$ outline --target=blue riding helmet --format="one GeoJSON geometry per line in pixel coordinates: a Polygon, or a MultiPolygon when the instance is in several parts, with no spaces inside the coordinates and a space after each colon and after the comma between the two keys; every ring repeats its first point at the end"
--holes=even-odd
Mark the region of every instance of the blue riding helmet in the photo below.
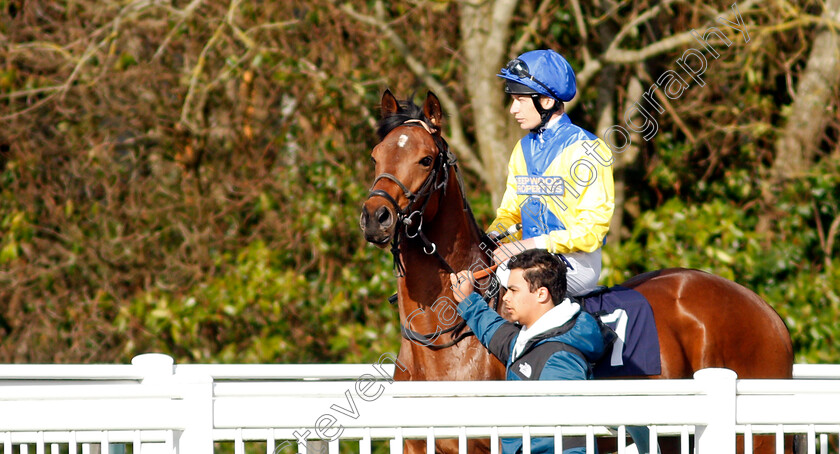
{"type": "Polygon", "coordinates": [[[497,76],[506,79],[506,92],[512,94],[525,94],[536,93],[553,98],[559,101],[566,102],[570,101],[576,94],[576,77],[573,69],[566,59],[555,51],[550,50],[538,50],[526,52],[508,63],[497,76]]]}

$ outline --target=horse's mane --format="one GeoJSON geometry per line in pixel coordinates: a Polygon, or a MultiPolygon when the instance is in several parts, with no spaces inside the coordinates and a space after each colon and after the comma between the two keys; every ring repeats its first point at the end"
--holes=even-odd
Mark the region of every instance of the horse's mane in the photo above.
{"type": "Polygon", "coordinates": [[[416,104],[410,99],[398,101],[398,111],[386,117],[380,119],[377,124],[377,131],[380,141],[384,139],[392,130],[410,120],[420,120],[431,126],[429,120],[424,114],[421,107],[416,104]]]}

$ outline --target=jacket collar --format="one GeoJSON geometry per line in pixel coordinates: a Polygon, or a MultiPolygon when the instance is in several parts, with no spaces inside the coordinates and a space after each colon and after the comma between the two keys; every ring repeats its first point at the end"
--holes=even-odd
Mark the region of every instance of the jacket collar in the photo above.
{"type": "Polygon", "coordinates": [[[556,335],[554,328],[563,327],[580,312],[580,305],[571,301],[569,298],[565,298],[562,302],[554,307],[537,320],[533,325],[527,328],[523,327],[520,331],[516,339],[512,353],[514,359],[518,358],[521,354],[526,351],[526,346],[533,340],[539,340],[556,335]],[[549,333],[551,336],[540,336],[545,333],[549,333]]]}
{"type": "Polygon", "coordinates": [[[537,134],[537,136],[541,143],[552,139],[561,130],[567,125],[571,123],[571,120],[565,112],[559,116],[554,118],[547,123],[545,129],[541,133],[537,134]]]}

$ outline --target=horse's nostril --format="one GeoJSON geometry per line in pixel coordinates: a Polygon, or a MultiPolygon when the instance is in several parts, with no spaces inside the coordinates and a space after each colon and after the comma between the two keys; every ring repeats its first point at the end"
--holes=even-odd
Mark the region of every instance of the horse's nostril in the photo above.
{"type": "Polygon", "coordinates": [[[385,207],[380,207],[376,213],[377,219],[379,223],[382,227],[388,227],[392,223],[392,219],[390,211],[385,207]]]}
{"type": "Polygon", "coordinates": [[[367,209],[363,207],[362,210],[360,217],[359,224],[361,229],[364,230],[367,224],[369,215],[368,214],[367,209]]]}

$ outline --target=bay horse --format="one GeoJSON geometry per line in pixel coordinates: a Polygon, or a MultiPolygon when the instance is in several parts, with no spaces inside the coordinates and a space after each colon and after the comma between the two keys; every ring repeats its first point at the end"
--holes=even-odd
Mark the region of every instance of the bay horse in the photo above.
{"type": "MultiPolygon", "coordinates": [[[[487,252],[493,245],[477,224],[467,201],[455,159],[441,135],[443,114],[438,98],[429,91],[422,108],[408,100],[400,102],[387,89],[381,98],[380,140],[371,153],[376,175],[370,193],[361,210],[360,225],[367,241],[382,248],[390,245],[397,273],[398,309],[403,337],[398,358],[405,370],[398,367],[394,378],[398,380],[504,380],[504,366],[480,344],[457,315],[449,278],[449,272],[490,266],[492,262],[487,252]]],[[[792,378],[792,347],[788,330],[776,312],[755,293],[731,281],[701,271],[676,268],[646,273],[630,279],[622,285],[640,292],[650,303],[658,331],[661,359],[661,374],[647,378],[691,378],[694,372],[708,367],[722,367],[734,370],[740,378],[792,378]]],[[[772,436],[755,436],[754,452],[774,452],[774,440],[772,436]]],[[[436,451],[446,453],[457,453],[457,440],[437,440],[436,451]]],[[[408,453],[425,453],[425,440],[406,440],[405,447],[408,453]]],[[[489,452],[487,440],[469,439],[468,452],[489,452]]],[[[667,453],[667,439],[662,438],[659,445],[667,453]]]]}

